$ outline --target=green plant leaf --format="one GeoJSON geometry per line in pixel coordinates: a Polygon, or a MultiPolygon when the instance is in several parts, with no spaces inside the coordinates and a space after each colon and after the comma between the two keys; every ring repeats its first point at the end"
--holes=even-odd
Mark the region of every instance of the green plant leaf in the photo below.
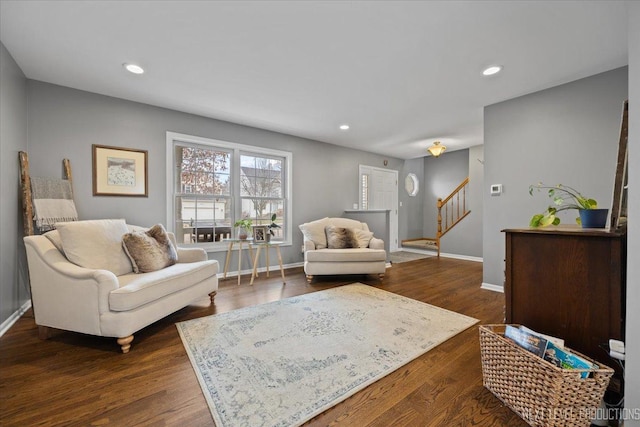
{"type": "Polygon", "coordinates": [[[529,226],[532,227],[538,227],[542,226],[540,224],[541,219],[545,216],[542,214],[537,214],[532,216],[529,226]]]}

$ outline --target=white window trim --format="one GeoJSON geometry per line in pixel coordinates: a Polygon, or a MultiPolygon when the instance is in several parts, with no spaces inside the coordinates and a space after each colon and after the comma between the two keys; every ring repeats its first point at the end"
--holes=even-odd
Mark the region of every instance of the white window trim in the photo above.
{"type": "MultiPolygon", "coordinates": [[[[227,148],[238,152],[247,151],[254,153],[282,157],[286,159],[285,171],[286,175],[284,192],[285,192],[287,218],[286,233],[287,238],[282,242],[282,246],[292,246],[292,220],[293,216],[292,207],[292,153],[289,152],[219,140],[166,131],[166,185],[167,201],[166,205],[167,229],[175,233],[175,218],[174,175],[175,170],[174,147],[174,141],[227,148]]],[[[190,244],[178,243],[179,247],[200,247],[209,252],[222,252],[228,250],[228,244],[224,242],[208,242],[206,243],[194,243],[190,244]]],[[[234,194],[239,197],[240,191],[238,179],[234,179],[234,194]]],[[[234,170],[239,167],[239,156],[234,156],[234,170]]]]}

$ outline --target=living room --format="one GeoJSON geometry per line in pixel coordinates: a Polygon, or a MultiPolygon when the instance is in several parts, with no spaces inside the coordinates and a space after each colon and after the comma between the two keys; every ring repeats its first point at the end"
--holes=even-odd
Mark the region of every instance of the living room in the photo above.
{"type": "MultiPolygon", "coordinates": [[[[572,184],[588,192],[605,206],[611,203],[622,102],[627,98],[633,106],[638,100],[640,47],[637,40],[640,9],[632,2],[615,3],[627,21],[607,20],[628,30],[628,45],[616,46],[624,52],[622,63],[596,64],[530,90],[474,107],[482,119],[477,143],[460,149],[449,143],[447,152],[438,158],[426,157],[427,143],[419,147],[423,156],[381,154],[376,148],[377,139],[357,148],[342,145],[345,133],[335,128],[335,143],[271,130],[265,119],[264,128],[220,115],[192,114],[189,99],[182,100],[185,109],[163,107],[162,102],[136,102],[136,92],[151,91],[144,78],[155,78],[152,65],[143,76],[125,75],[121,65],[128,57],[108,66],[119,67],[128,89],[117,95],[82,89],[86,75],[69,75],[78,84],[63,84],[27,71],[29,54],[18,55],[20,45],[34,43],[24,32],[21,43],[7,33],[6,19],[29,20],[36,13],[27,6],[17,16],[4,0],[2,4],[2,192],[2,280],[1,323],[20,313],[29,299],[27,267],[24,251],[19,194],[18,151],[28,151],[32,175],[60,177],[62,158],[69,158],[73,167],[75,200],[81,219],[126,218],[128,223],[149,226],[162,222],[171,231],[168,214],[167,132],[171,132],[290,152],[293,160],[291,183],[292,198],[290,244],[282,248],[283,263],[292,270],[301,266],[303,237],[296,226],[319,218],[340,216],[359,201],[358,166],[367,165],[397,171],[401,183],[410,171],[419,177],[421,190],[415,198],[399,190],[398,240],[430,236],[435,225],[432,205],[425,200],[438,179],[453,168],[459,175],[475,174],[469,196],[475,203],[472,215],[451,232],[443,243],[444,252],[453,256],[481,259],[481,278],[476,285],[500,291],[504,280],[504,236],[500,230],[511,227],[526,227],[529,217],[543,206],[544,200],[529,197],[528,186],[539,181],[572,184]],[[148,197],[115,198],[92,195],[92,148],[93,144],[141,149],[148,152],[148,197]],[[503,183],[503,195],[494,198],[488,194],[489,184],[503,183]]],[[[626,405],[630,408],[640,407],[637,337],[627,335],[626,405]]],[[[629,226],[627,282],[634,283],[640,273],[633,261],[639,239],[633,223],[629,226]]],[[[640,299],[637,288],[630,285],[627,295],[627,326],[640,322],[633,308],[640,299]]],[[[630,108],[631,147],[638,141],[638,114],[630,108]]],[[[505,64],[504,74],[486,83],[485,91],[499,90],[500,78],[508,79],[509,64],[505,64]]],[[[247,96],[224,100],[230,105],[253,103],[247,96]]],[[[226,247],[208,253],[224,265],[226,247]]],[[[388,105],[378,106],[388,115],[399,100],[388,99],[388,105]]],[[[299,108],[313,99],[301,101],[293,96],[290,109],[299,108]]],[[[187,76],[175,85],[192,90],[187,76]]],[[[628,200],[632,212],[638,203],[632,192],[628,200]]],[[[50,51],[50,67],[56,67],[55,51],[50,51]]],[[[632,183],[638,180],[632,165],[629,179],[632,183]]],[[[359,132],[356,120],[350,119],[353,133],[359,132]]],[[[628,163],[638,164],[632,148],[628,163]]],[[[399,4],[394,12],[402,14],[407,5],[399,4]]],[[[608,8],[596,2],[597,14],[608,8]]],[[[452,101],[435,99],[445,107],[452,101]]],[[[396,138],[397,152],[404,149],[396,138]]],[[[72,18],[82,21],[82,12],[72,18]]],[[[262,115],[256,106],[257,121],[262,115]]],[[[307,120],[322,120],[320,115],[307,120]]],[[[260,76],[255,85],[263,84],[260,76]]]]}

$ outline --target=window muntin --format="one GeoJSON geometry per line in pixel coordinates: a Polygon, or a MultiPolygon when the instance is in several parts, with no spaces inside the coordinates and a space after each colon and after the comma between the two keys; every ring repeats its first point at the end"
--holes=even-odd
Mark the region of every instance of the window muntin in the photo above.
{"type": "Polygon", "coordinates": [[[281,228],[274,228],[274,240],[290,243],[290,225],[288,219],[291,204],[287,179],[291,168],[291,153],[176,134],[167,132],[167,141],[173,155],[171,160],[173,173],[170,178],[173,184],[173,195],[169,203],[173,205],[168,211],[178,242],[182,244],[193,244],[214,248],[227,246],[215,243],[236,236],[233,224],[239,218],[251,218],[254,226],[271,224],[271,215],[276,213],[276,222],[281,228]]]}

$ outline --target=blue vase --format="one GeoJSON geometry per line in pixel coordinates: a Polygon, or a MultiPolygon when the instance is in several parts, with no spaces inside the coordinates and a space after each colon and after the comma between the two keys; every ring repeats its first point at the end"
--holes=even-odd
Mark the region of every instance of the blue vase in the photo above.
{"type": "Polygon", "coordinates": [[[579,211],[581,222],[582,228],[604,228],[606,224],[608,216],[608,209],[580,209],[579,211]]]}

